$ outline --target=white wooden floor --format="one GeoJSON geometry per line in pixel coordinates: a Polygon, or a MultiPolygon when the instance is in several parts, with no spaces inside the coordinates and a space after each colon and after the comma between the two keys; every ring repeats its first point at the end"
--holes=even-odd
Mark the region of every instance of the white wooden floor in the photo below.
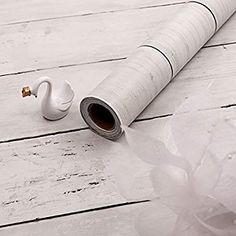
{"type": "MultiPolygon", "coordinates": [[[[146,204],[146,192],[151,192],[151,187],[145,184],[141,185],[129,200],[124,198],[113,174],[114,165],[126,161],[128,166],[139,166],[134,161],[119,144],[108,141],[95,135],[88,130],[78,111],[78,106],[80,99],[91,90],[153,32],[157,30],[182,7],[184,1],[176,0],[83,0],[27,0],[23,1],[1,0],[0,8],[0,148],[0,235],[127,235],[132,236],[138,234],[134,225],[135,218],[146,204]],[[39,101],[33,98],[21,99],[21,87],[31,83],[41,75],[47,75],[60,82],[66,79],[70,81],[76,93],[75,100],[70,113],[65,119],[54,122],[45,121],[39,114],[39,101]]],[[[214,103],[209,105],[203,112],[207,113],[212,121],[220,114],[236,113],[236,14],[224,26],[207,44],[173,81],[140,116],[133,126],[137,129],[155,136],[162,125],[170,118],[177,106],[187,98],[202,91],[210,82],[214,83],[213,89],[214,103]]]]}

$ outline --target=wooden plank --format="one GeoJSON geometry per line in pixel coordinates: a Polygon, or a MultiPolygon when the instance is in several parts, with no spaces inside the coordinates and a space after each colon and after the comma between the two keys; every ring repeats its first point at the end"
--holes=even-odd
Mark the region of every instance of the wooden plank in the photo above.
{"type": "Polygon", "coordinates": [[[34,1],[30,0],[20,1],[17,2],[13,0],[2,0],[0,8],[0,19],[1,25],[6,24],[15,24],[23,22],[36,21],[46,20],[56,18],[62,18],[71,17],[79,15],[92,14],[98,14],[102,12],[117,11],[121,11],[129,9],[141,8],[164,5],[173,4],[184,2],[184,0],[145,0],[147,1],[137,0],[122,1],[112,0],[114,1],[108,0],[97,1],[91,0],[83,1],[67,0],[66,2],[62,0],[48,0],[34,1]]]}
{"type": "Polygon", "coordinates": [[[63,135],[59,135],[31,140],[18,142],[14,142],[10,144],[1,144],[0,151],[0,170],[1,176],[0,185],[1,189],[0,196],[1,201],[0,206],[0,225],[37,218],[64,213],[84,210],[123,202],[127,201],[120,195],[112,175],[110,165],[111,159],[119,157],[128,158],[128,155],[118,143],[114,143],[107,141],[88,131],[63,135]]]}
{"type": "MultiPolygon", "coordinates": [[[[175,13],[181,9],[183,5],[176,5],[154,8],[142,9],[120,12],[102,14],[71,18],[59,19],[41,22],[33,22],[16,25],[9,25],[1,27],[0,42],[0,49],[1,53],[0,64],[0,75],[12,74],[27,71],[38,70],[61,66],[68,66],[106,60],[121,58],[125,57],[130,54],[133,50],[150,36],[154,31],[158,31],[163,25],[167,21],[171,19],[175,13]]],[[[223,44],[235,41],[236,29],[234,28],[236,16],[228,22],[228,26],[223,29],[209,44],[223,44]]]]}
{"type": "MultiPolygon", "coordinates": [[[[94,208],[109,205],[122,203],[127,201],[123,196],[123,189],[125,187],[116,180],[120,180],[117,174],[124,173],[127,179],[130,179],[130,174],[134,176],[137,184],[133,187],[129,197],[129,201],[144,200],[152,193],[152,188],[148,176],[151,167],[138,159],[131,155],[130,151],[122,145],[122,139],[117,142],[112,142],[104,139],[94,134],[91,131],[87,130],[82,132],[77,132],[66,134],[56,135],[40,138],[2,144],[0,146],[0,197],[1,201],[0,206],[0,225],[71,212],[94,208]]],[[[227,109],[220,109],[200,111],[195,117],[194,126],[198,122],[206,127],[211,127],[220,117],[227,118],[235,114],[235,106],[227,109]]],[[[163,127],[170,118],[165,118],[136,123],[132,126],[143,133],[146,133],[155,137],[159,137],[166,138],[166,131],[163,127]]],[[[219,143],[215,143],[216,147],[220,148],[224,148],[224,142],[236,138],[228,136],[228,139],[224,139],[219,143]]],[[[181,118],[185,124],[188,118],[188,114],[183,114],[181,118]]],[[[196,129],[195,132],[202,133],[201,129],[196,129]]]]}
{"type": "Polygon", "coordinates": [[[4,229],[0,229],[0,233],[5,236],[13,236],[17,235],[26,236],[57,235],[68,235],[73,236],[77,235],[84,236],[115,236],[126,235],[133,236],[137,236],[139,235],[135,226],[135,222],[137,218],[144,208],[145,208],[146,204],[139,204],[133,205],[119,207],[92,212],[57,218],[45,221],[36,222],[32,224],[25,224],[4,229]]]}
{"type": "MultiPolygon", "coordinates": [[[[101,63],[49,70],[13,76],[8,76],[0,78],[0,102],[1,106],[0,125],[0,141],[4,141],[8,140],[45,134],[82,128],[86,127],[78,111],[78,105],[81,99],[110,73],[120,62],[111,62],[101,63]],[[21,97],[20,90],[23,85],[32,84],[35,79],[43,75],[47,75],[53,78],[58,82],[63,81],[65,78],[71,82],[76,94],[76,96],[69,115],[64,119],[54,122],[47,121],[40,116],[39,100],[33,97],[22,99],[21,97]],[[10,100],[11,106],[8,105],[10,100]]],[[[236,103],[235,98],[236,89],[235,78],[236,69],[235,65],[236,51],[236,45],[230,45],[213,48],[203,49],[185,68],[172,82],[153,102],[138,118],[148,118],[173,113],[177,106],[183,102],[185,98],[201,92],[210,82],[214,82],[212,89],[215,98],[215,102],[212,107],[236,103]]],[[[40,93],[44,93],[43,87],[40,93]]]]}

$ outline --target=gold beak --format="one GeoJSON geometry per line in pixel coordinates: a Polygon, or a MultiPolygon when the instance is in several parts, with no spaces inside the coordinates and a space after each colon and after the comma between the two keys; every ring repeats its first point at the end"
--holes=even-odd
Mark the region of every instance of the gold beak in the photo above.
{"type": "Polygon", "coordinates": [[[23,87],[22,92],[22,97],[31,96],[31,90],[29,86],[25,86],[27,87],[23,87]]]}

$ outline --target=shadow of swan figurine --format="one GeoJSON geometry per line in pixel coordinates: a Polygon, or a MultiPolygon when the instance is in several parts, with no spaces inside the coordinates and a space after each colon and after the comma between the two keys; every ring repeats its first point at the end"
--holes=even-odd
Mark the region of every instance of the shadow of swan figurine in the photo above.
{"type": "Polygon", "coordinates": [[[49,120],[57,120],[61,119],[67,115],[72,104],[72,103],[74,96],[74,92],[69,82],[64,80],[64,84],[58,92],[54,92],[52,88],[52,82],[51,78],[44,76],[45,77],[40,77],[33,85],[32,87],[27,86],[22,88],[22,96],[24,97],[34,95],[37,99],[38,90],[41,84],[46,83],[47,83],[47,87],[46,92],[42,101],[41,108],[41,112],[42,116],[49,120]]]}

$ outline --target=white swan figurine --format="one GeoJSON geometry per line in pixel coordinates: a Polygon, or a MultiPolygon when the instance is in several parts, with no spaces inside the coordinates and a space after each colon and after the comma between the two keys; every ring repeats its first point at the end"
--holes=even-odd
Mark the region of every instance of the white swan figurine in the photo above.
{"type": "Polygon", "coordinates": [[[39,88],[42,83],[47,83],[47,87],[46,92],[42,101],[41,108],[41,112],[42,116],[49,120],[57,120],[61,119],[67,115],[72,104],[72,103],[74,96],[74,92],[69,82],[68,81],[64,81],[64,83],[61,89],[57,92],[53,92],[52,89],[52,81],[49,77],[43,76],[45,77],[40,77],[34,84],[32,87],[27,86],[22,89],[22,96],[24,97],[33,95],[37,98],[38,90],[39,88]]]}

